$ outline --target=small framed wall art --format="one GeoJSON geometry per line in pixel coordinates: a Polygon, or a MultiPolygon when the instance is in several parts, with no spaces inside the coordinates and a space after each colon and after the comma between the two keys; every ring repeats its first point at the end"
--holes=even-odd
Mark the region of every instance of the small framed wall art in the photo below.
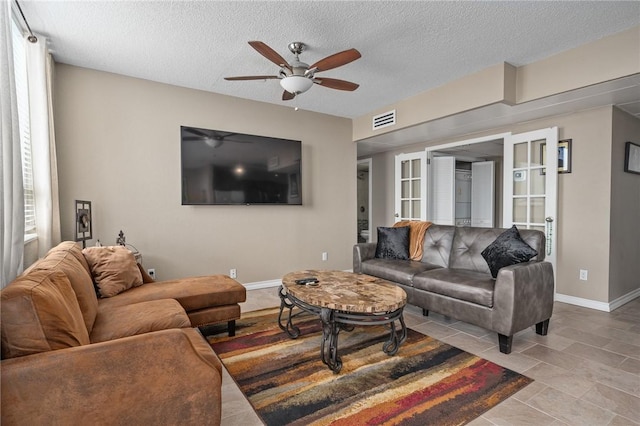
{"type": "MultiPolygon", "coordinates": [[[[571,154],[572,139],[566,139],[558,141],[558,173],[571,173],[571,154]]],[[[542,161],[542,165],[546,165],[546,142],[540,145],[540,152],[542,161]]],[[[545,174],[543,169],[540,174],[545,174]]]]}
{"type": "Polygon", "coordinates": [[[558,173],[571,173],[571,151],[572,139],[567,139],[558,141],[558,173]]]}
{"type": "Polygon", "coordinates": [[[632,142],[626,142],[625,149],[625,156],[624,171],[631,173],[640,174],[640,145],[636,144],[632,142]]]}
{"type": "Polygon", "coordinates": [[[76,236],[75,241],[83,241],[83,248],[86,247],[86,240],[92,239],[92,222],[91,201],[75,200],[75,220],[76,236]]]}

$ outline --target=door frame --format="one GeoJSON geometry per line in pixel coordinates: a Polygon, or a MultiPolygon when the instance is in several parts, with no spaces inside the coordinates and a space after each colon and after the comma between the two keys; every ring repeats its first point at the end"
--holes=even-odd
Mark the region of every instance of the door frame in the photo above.
{"type": "MultiPolygon", "coordinates": [[[[373,194],[372,189],[373,163],[372,158],[365,158],[367,159],[357,160],[357,165],[356,172],[358,172],[358,166],[361,164],[367,164],[368,168],[369,177],[368,186],[368,201],[367,212],[368,220],[369,242],[371,242],[373,238],[371,230],[372,230],[372,196],[373,194]]],[[[358,193],[355,197],[357,198],[358,193]]],[[[356,190],[357,193],[357,187],[356,190]]]]}

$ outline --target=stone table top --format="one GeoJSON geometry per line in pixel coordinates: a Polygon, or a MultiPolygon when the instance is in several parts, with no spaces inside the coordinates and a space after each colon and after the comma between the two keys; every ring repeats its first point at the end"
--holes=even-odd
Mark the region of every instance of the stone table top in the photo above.
{"type": "Polygon", "coordinates": [[[403,289],[383,279],[367,275],[341,271],[315,270],[305,270],[290,273],[284,276],[282,280],[284,291],[303,302],[316,306],[353,313],[375,313],[392,312],[406,305],[407,296],[403,289]],[[317,285],[296,285],[295,280],[308,277],[316,277],[319,281],[317,285]]]}

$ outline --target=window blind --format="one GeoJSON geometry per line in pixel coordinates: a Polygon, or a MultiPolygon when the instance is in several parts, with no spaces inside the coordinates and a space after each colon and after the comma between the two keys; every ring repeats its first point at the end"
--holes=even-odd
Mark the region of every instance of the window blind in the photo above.
{"type": "Polygon", "coordinates": [[[26,72],[26,57],[23,34],[14,22],[12,22],[12,42],[14,61],[14,70],[16,89],[18,112],[22,162],[23,185],[24,195],[25,229],[25,238],[36,233],[36,213],[35,198],[33,180],[32,157],[30,134],[29,103],[28,96],[28,88],[26,72]]]}

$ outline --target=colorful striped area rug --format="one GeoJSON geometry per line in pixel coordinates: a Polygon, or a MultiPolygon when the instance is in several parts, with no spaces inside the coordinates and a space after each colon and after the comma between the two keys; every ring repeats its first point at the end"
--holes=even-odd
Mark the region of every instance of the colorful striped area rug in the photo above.
{"type": "Polygon", "coordinates": [[[210,344],[265,424],[270,426],[295,425],[457,425],[468,423],[533,381],[529,378],[413,330],[408,330],[408,337],[394,357],[383,353],[382,346],[388,335],[388,328],[380,326],[360,326],[349,332],[341,331],[339,337],[339,351],[343,364],[340,374],[334,374],[320,359],[321,322],[318,317],[307,314],[294,318],[294,322],[302,331],[300,338],[292,339],[276,325],[278,308],[245,313],[237,323],[237,335],[229,338],[223,334],[208,336],[210,344]]]}

